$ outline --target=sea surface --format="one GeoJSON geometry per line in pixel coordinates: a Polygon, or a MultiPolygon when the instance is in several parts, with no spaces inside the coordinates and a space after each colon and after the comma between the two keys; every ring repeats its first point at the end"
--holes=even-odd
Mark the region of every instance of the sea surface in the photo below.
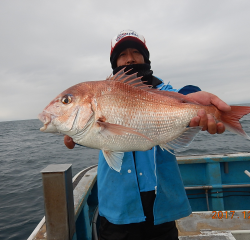
{"type": "MultiPolygon", "coordinates": [[[[43,195],[41,174],[40,171],[50,164],[59,164],[68,163],[72,164],[72,170],[74,175],[83,169],[97,163],[98,155],[98,150],[89,149],[85,147],[77,146],[72,150],[67,149],[64,145],[63,140],[63,135],[47,134],[40,132],[38,128],[42,127],[42,123],[38,120],[25,120],[19,121],[0,122],[0,240],[20,240],[27,239],[44,215],[43,195]]],[[[177,153],[177,155],[197,155],[223,153],[250,152],[250,141],[229,132],[219,135],[211,135],[205,132],[200,132],[190,146],[183,151],[177,153]]],[[[250,135],[250,115],[244,117],[241,122],[245,131],[250,135]]]]}

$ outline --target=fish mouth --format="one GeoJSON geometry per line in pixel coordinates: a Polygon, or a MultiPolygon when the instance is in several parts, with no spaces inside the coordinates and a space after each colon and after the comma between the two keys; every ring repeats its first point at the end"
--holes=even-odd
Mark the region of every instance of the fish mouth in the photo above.
{"type": "Polygon", "coordinates": [[[51,124],[52,120],[56,117],[51,114],[47,112],[44,111],[38,115],[38,119],[45,125],[39,129],[41,130],[39,131],[46,132],[57,132],[57,131],[56,127],[51,124]]]}

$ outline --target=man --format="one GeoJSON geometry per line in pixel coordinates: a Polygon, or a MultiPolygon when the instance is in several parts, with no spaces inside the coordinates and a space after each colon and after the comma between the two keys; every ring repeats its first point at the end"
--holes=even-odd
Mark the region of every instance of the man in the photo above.
{"type": "MultiPolygon", "coordinates": [[[[98,184],[99,212],[101,221],[100,232],[100,239],[118,240],[122,239],[160,239],[178,239],[178,233],[174,220],[187,216],[191,213],[191,208],[188,201],[182,181],[175,156],[167,151],[163,151],[158,145],[150,150],[143,152],[138,151],[125,153],[122,166],[120,173],[110,169],[105,160],[102,152],[99,153],[98,174],[97,180],[98,184]]],[[[197,87],[189,85],[178,90],[174,89],[170,85],[166,85],[158,78],[154,76],[150,66],[149,54],[144,37],[131,30],[125,30],[114,37],[111,43],[111,51],[110,60],[114,74],[125,67],[132,70],[127,74],[137,72],[138,76],[142,76],[142,81],[146,84],[161,90],[173,91],[188,95],[194,100],[202,104],[215,104],[220,110],[229,111],[230,107],[213,94],[203,92],[197,87]]],[[[211,134],[224,132],[226,127],[221,123],[216,123],[212,116],[208,115],[201,109],[197,116],[192,119],[189,126],[193,127],[198,126],[202,126],[202,130],[206,130],[211,134]]],[[[73,148],[74,144],[69,137],[65,136],[65,143],[69,148],[73,148]]]]}

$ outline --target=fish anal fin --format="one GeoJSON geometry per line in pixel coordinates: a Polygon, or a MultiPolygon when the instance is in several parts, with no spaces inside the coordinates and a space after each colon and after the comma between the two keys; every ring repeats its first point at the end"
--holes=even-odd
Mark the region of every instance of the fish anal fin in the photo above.
{"type": "Polygon", "coordinates": [[[168,144],[163,144],[159,145],[162,151],[165,150],[169,152],[170,154],[175,155],[175,154],[172,150],[171,152],[172,149],[171,148],[166,145],[168,144]]]}
{"type": "Polygon", "coordinates": [[[100,129],[100,134],[101,134],[105,137],[117,135],[125,135],[131,133],[129,134],[134,134],[142,137],[150,141],[152,141],[152,140],[143,134],[138,132],[134,129],[129,127],[126,127],[121,125],[108,123],[108,122],[97,121],[96,123],[100,129]]]}
{"type": "Polygon", "coordinates": [[[124,152],[115,152],[108,150],[102,150],[104,157],[106,161],[110,168],[116,170],[114,171],[120,172],[123,158],[124,154],[124,152]]]}
{"type": "Polygon", "coordinates": [[[171,153],[170,149],[171,150],[175,150],[181,148],[186,147],[192,142],[195,137],[199,132],[202,128],[203,127],[198,126],[196,127],[190,127],[186,128],[182,134],[180,136],[169,142],[161,144],[159,146],[164,149],[170,152],[171,153]]]}

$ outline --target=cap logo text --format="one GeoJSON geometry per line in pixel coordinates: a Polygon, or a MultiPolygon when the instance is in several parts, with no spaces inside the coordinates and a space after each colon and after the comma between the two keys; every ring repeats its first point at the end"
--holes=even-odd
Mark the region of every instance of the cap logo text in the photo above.
{"type": "Polygon", "coordinates": [[[133,31],[134,32],[128,32],[119,34],[116,39],[116,42],[120,41],[121,39],[127,36],[133,36],[139,38],[138,34],[137,33],[133,31]]]}

